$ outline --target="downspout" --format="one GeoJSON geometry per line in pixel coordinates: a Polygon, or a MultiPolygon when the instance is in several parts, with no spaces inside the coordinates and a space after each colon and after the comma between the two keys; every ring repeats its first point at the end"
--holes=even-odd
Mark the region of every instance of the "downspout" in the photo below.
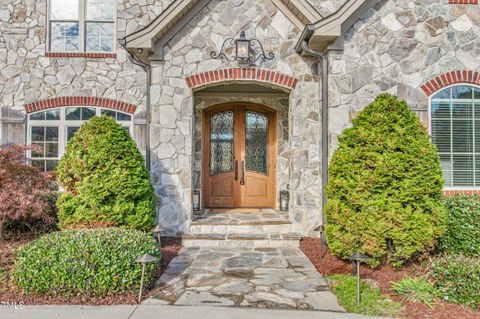
{"type": "Polygon", "coordinates": [[[151,96],[150,92],[151,78],[151,66],[144,62],[139,59],[126,48],[126,42],[125,38],[118,40],[120,44],[126,51],[128,55],[130,62],[140,67],[145,71],[146,75],[146,126],[145,143],[146,151],[145,149],[146,155],[146,167],[148,171],[150,171],[151,165],[151,157],[150,134],[151,112],[151,96]]]}
{"type": "Polygon", "coordinates": [[[325,226],[325,207],[327,199],[325,188],[328,181],[328,145],[329,147],[328,138],[328,58],[325,53],[311,49],[308,45],[308,43],[305,39],[302,43],[302,50],[309,55],[321,59],[322,67],[322,74],[318,70],[318,77],[321,77],[322,88],[321,93],[322,100],[320,108],[320,112],[322,116],[321,143],[320,147],[322,151],[321,168],[322,173],[321,176],[322,198],[322,207],[321,226],[325,226]]]}

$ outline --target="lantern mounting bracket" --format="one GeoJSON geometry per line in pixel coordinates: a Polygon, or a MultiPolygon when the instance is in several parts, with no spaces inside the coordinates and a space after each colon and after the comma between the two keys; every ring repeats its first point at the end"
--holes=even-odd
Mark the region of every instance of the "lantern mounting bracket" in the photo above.
{"type": "Polygon", "coordinates": [[[260,61],[260,65],[267,60],[271,60],[275,57],[274,53],[270,52],[266,53],[263,48],[262,43],[257,39],[247,39],[243,30],[238,39],[230,38],[225,39],[219,52],[211,51],[210,56],[214,59],[220,59],[224,61],[232,62],[237,61],[250,64],[254,64],[260,61]],[[227,53],[227,51],[233,51],[228,48],[232,48],[234,52],[230,54],[227,53]]]}

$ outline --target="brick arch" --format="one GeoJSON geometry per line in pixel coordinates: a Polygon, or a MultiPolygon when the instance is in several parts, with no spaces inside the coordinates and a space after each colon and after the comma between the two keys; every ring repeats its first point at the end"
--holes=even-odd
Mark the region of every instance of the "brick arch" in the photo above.
{"type": "Polygon", "coordinates": [[[451,71],[440,75],[430,80],[422,85],[421,89],[429,96],[443,88],[450,85],[455,84],[468,83],[480,85],[480,72],[469,70],[458,70],[454,71],[451,71]]]}
{"type": "Polygon", "coordinates": [[[136,105],[116,100],[101,97],[83,96],[64,96],[42,100],[24,105],[26,113],[30,113],[47,109],[59,107],[72,106],[91,106],[107,108],[127,113],[133,114],[137,107],[136,105]]]}
{"type": "Polygon", "coordinates": [[[272,85],[281,87],[290,90],[294,89],[298,81],[295,77],[278,72],[265,69],[251,68],[229,68],[225,69],[222,69],[204,72],[192,75],[186,78],[187,83],[190,88],[195,89],[217,83],[230,81],[249,82],[253,81],[266,83],[272,85]]]}

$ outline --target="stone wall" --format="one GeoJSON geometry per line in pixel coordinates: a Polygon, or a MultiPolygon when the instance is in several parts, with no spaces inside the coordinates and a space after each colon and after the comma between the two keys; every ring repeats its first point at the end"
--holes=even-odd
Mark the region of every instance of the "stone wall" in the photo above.
{"type": "MultiPolygon", "coordinates": [[[[167,45],[165,51],[165,61],[156,63],[153,68],[152,103],[152,173],[159,206],[159,217],[161,224],[172,232],[187,231],[192,212],[191,201],[192,186],[198,183],[198,176],[192,172],[194,157],[193,147],[195,138],[193,132],[194,96],[185,81],[185,77],[205,71],[229,67],[237,67],[237,63],[229,63],[209,58],[212,50],[219,50],[226,37],[238,37],[241,31],[245,31],[247,38],[257,37],[263,44],[265,50],[274,52],[276,59],[263,63],[262,68],[274,70],[296,77],[299,81],[289,98],[289,130],[288,142],[291,148],[290,177],[289,181],[291,192],[290,220],[300,225],[304,225],[303,230],[307,232],[317,224],[320,217],[320,193],[319,112],[318,83],[316,77],[316,62],[310,59],[301,57],[293,51],[300,31],[268,0],[213,0],[182,29],[167,45]]],[[[286,183],[285,177],[281,177],[282,185],[286,183]]]]}
{"type": "Polygon", "coordinates": [[[480,71],[480,7],[476,5],[449,5],[446,1],[430,0],[382,0],[366,13],[344,36],[345,46],[343,54],[335,53],[330,55],[329,105],[330,109],[330,156],[336,147],[338,135],[349,126],[354,115],[368,104],[380,93],[386,91],[405,99],[419,116],[424,124],[428,126],[428,97],[421,89],[422,84],[439,75],[452,70],[480,71]]]}

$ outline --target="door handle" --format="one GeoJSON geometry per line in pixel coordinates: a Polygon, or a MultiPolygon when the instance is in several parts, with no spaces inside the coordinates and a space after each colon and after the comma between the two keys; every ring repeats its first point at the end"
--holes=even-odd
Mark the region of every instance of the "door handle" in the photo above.
{"type": "Polygon", "coordinates": [[[235,160],[234,167],[235,167],[234,169],[235,173],[234,171],[235,180],[238,180],[238,160],[235,160]]]}
{"type": "Polygon", "coordinates": [[[244,179],[245,175],[244,162],[242,159],[241,166],[241,178],[240,183],[241,185],[245,185],[245,181],[244,179]]]}

